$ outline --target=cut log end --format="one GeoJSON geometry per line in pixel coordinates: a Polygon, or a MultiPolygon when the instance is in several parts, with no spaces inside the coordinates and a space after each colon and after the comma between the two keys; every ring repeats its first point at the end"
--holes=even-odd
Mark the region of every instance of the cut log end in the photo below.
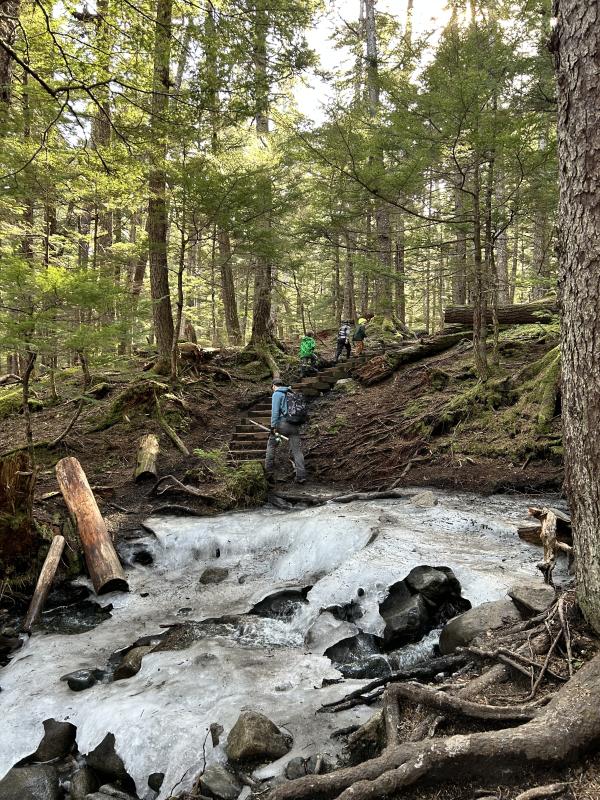
{"type": "Polygon", "coordinates": [[[129,592],[129,584],[125,578],[113,578],[102,585],[95,591],[99,595],[107,594],[111,592],[129,592]]]}

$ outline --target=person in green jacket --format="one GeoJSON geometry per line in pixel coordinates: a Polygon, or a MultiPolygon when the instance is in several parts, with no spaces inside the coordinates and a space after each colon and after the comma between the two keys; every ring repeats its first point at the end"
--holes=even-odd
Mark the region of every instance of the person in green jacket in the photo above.
{"type": "Polygon", "coordinates": [[[300,341],[300,354],[301,370],[303,377],[309,374],[317,369],[318,361],[315,353],[316,343],[312,331],[307,331],[300,341]]]}
{"type": "Polygon", "coordinates": [[[364,349],[364,340],[367,336],[365,326],[368,321],[364,318],[360,318],[358,321],[358,325],[353,335],[353,341],[355,345],[355,355],[358,356],[362,354],[364,349]]]}

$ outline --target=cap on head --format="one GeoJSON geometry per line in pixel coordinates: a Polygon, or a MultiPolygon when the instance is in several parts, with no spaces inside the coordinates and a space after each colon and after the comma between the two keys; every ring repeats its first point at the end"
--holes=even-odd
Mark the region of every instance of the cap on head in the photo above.
{"type": "Polygon", "coordinates": [[[279,387],[284,387],[288,385],[285,382],[280,379],[273,379],[272,384],[272,386],[279,387]]]}
{"type": "Polygon", "coordinates": [[[365,324],[367,322],[366,318],[362,317],[358,320],[359,325],[360,324],[365,324]]]}
{"type": "Polygon", "coordinates": [[[313,337],[314,335],[312,331],[307,331],[305,335],[308,337],[314,338],[313,337]]]}

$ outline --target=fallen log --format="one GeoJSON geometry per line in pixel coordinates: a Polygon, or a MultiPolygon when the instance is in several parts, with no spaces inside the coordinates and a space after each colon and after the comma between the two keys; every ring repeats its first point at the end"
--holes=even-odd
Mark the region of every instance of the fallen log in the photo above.
{"type": "Polygon", "coordinates": [[[371,359],[353,372],[362,384],[369,386],[384,380],[389,377],[402,366],[445,351],[456,345],[467,337],[461,332],[437,336],[425,340],[421,340],[415,344],[389,351],[382,355],[371,359]]]}
{"type": "MultiPolygon", "coordinates": [[[[543,323],[551,322],[554,316],[559,312],[555,301],[541,301],[535,303],[501,306],[497,307],[498,323],[504,325],[543,323]]],[[[472,327],[474,310],[472,306],[448,306],[444,311],[444,324],[459,324],[472,327]]],[[[492,310],[488,308],[486,314],[486,321],[492,324],[492,310]]]]}
{"type": "Polygon", "coordinates": [[[60,535],[56,535],[53,539],[42,568],[27,613],[23,626],[23,630],[30,633],[33,625],[43,609],[64,549],[65,543],[64,537],[60,535]]]}
{"type": "Polygon", "coordinates": [[[79,462],[74,457],[67,457],[59,461],[56,466],[58,484],[68,509],[75,519],[89,573],[96,593],[101,594],[112,591],[128,591],[128,583],[104,521],[84,472],[79,462]]]}
{"type": "Polygon", "coordinates": [[[156,480],[158,478],[157,465],[157,461],[159,450],[159,442],[158,437],[154,434],[147,434],[141,438],[138,447],[136,463],[136,467],[134,473],[134,478],[135,482],[139,482],[147,478],[152,478],[156,480]]]}

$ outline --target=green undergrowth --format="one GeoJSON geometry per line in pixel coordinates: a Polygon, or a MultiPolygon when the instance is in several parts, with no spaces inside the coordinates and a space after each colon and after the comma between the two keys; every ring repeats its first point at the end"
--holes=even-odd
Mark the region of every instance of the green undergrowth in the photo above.
{"type": "Polygon", "coordinates": [[[223,510],[239,507],[247,507],[258,506],[266,502],[268,487],[262,463],[258,461],[250,461],[235,465],[228,463],[228,455],[226,451],[217,449],[213,450],[195,449],[194,454],[198,460],[198,464],[186,474],[186,478],[193,478],[199,483],[214,483],[216,487],[215,498],[219,507],[223,510]]]}

